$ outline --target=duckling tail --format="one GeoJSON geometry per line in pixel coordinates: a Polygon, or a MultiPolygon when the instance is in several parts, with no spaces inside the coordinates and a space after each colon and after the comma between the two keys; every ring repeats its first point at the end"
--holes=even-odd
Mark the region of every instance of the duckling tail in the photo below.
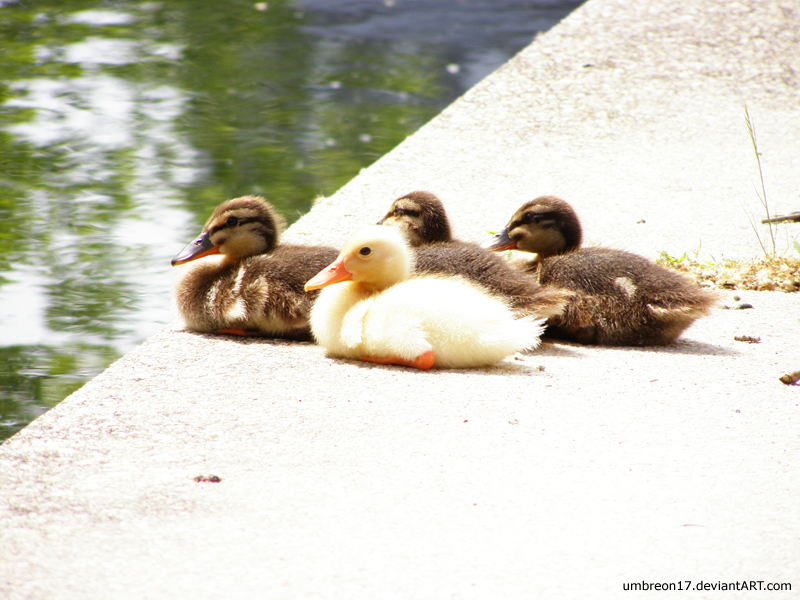
{"type": "Polygon", "coordinates": [[[575,295],[574,291],[569,290],[551,285],[543,285],[533,294],[515,297],[512,301],[516,316],[531,316],[539,318],[549,318],[558,317],[564,314],[567,306],[575,295]]]}

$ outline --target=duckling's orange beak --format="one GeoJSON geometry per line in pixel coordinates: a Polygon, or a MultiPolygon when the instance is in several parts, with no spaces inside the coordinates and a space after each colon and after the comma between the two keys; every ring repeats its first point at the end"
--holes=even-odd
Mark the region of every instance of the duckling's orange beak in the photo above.
{"type": "Polygon", "coordinates": [[[213,244],[207,232],[204,232],[187,245],[181,252],[172,259],[171,264],[173,266],[179,265],[206,256],[219,253],[220,247],[213,244]]]}
{"type": "Polygon", "coordinates": [[[319,289],[333,284],[352,279],[352,274],[345,269],[343,257],[339,257],[332,263],[321,271],[306,283],[304,287],[305,291],[319,289]]]}
{"type": "Polygon", "coordinates": [[[483,248],[495,251],[499,251],[517,249],[517,242],[511,239],[508,234],[508,230],[505,229],[498,233],[490,240],[482,244],[483,248]]]}

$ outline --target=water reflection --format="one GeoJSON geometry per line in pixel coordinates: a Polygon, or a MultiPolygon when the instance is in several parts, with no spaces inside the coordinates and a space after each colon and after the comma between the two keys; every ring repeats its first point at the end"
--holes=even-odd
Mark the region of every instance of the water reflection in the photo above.
{"type": "Polygon", "coordinates": [[[172,319],[170,257],[190,239],[216,205],[225,198],[252,193],[265,194],[291,221],[307,210],[316,194],[330,194],[437,114],[448,103],[530,41],[535,31],[549,28],[579,2],[532,2],[520,0],[368,0],[255,2],[204,0],[135,1],[53,0],[28,3],[0,0],[0,407],[0,439],[9,436],[172,319]]]}

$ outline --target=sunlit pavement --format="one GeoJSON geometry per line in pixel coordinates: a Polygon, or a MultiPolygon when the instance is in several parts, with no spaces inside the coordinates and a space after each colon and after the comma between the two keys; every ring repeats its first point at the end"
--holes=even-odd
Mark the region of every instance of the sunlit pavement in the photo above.
{"type": "MultiPolygon", "coordinates": [[[[174,326],[159,333],[0,447],[0,596],[10,598],[632,598],[653,596],[653,584],[691,587],[693,598],[738,598],[746,594],[722,585],[747,581],[800,586],[800,436],[800,387],[781,384],[778,377],[800,369],[800,296],[794,293],[726,291],[722,307],[669,348],[633,349],[551,344],[487,370],[423,372],[328,359],[317,345],[193,335],[174,326]],[[735,341],[740,335],[760,338],[759,344],[735,341]]],[[[570,200],[583,219],[588,240],[648,255],[695,253],[699,261],[757,257],[768,232],[749,225],[762,217],[759,170],[744,116],[745,105],[754,123],[771,213],[783,214],[798,210],[800,10],[764,2],[625,3],[615,0],[591,0],[422,129],[296,223],[287,238],[340,245],[355,228],[378,220],[395,197],[414,189],[429,189],[444,200],[458,237],[478,241],[500,226],[523,201],[546,193],[570,200]]],[[[780,225],[776,250],[787,250],[800,225],[780,225]]]]}

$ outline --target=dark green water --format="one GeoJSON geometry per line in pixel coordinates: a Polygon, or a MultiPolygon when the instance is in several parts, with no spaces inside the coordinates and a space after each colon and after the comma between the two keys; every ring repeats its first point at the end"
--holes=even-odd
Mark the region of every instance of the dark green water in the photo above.
{"type": "Polygon", "coordinates": [[[0,440],[5,439],[76,389],[118,357],[173,320],[171,257],[192,239],[215,206],[227,198],[250,193],[264,194],[292,221],[308,210],[315,195],[332,193],[435,116],[453,100],[580,4],[576,1],[468,0],[341,0],[242,2],[234,0],[96,1],[64,0],[0,1],[0,440]]]}

